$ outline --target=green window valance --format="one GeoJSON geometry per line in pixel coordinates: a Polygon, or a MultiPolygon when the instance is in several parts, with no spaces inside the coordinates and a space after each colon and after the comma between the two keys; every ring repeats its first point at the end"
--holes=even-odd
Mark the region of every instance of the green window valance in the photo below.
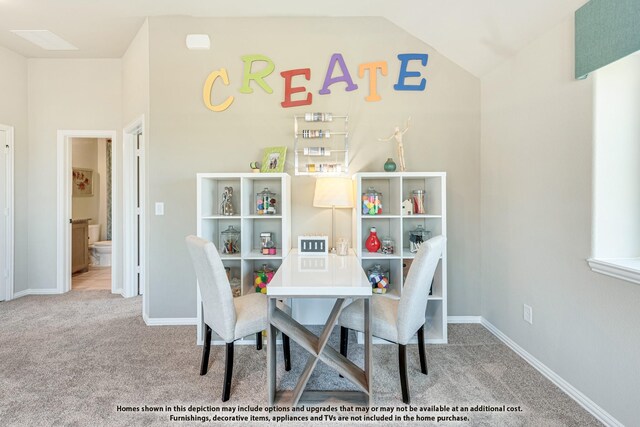
{"type": "Polygon", "coordinates": [[[579,79],[587,76],[587,74],[639,50],[640,50],[640,0],[591,0],[575,12],[575,77],[579,79]]]}

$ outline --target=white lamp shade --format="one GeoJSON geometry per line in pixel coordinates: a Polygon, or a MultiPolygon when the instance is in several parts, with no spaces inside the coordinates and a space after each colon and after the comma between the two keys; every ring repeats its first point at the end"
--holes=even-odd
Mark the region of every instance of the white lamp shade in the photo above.
{"type": "Polygon", "coordinates": [[[353,208],[353,184],[351,179],[347,178],[317,178],[316,183],[313,204],[314,207],[323,207],[327,208],[331,207],[342,208],[353,208]]]}

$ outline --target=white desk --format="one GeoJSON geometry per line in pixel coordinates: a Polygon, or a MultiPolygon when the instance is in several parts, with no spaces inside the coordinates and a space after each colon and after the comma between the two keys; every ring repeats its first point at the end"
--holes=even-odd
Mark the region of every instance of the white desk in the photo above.
{"type": "Polygon", "coordinates": [[[319,402],[327,398],[334,397],[370,404],[371,388],[371,330],[370,299],[372,295],[371,286],[357,258],[352,251],[347,257],[331,254],[327,256],[300,256],[295,248],[285,259],[267,288],[269,325],[268,332],[268,394],[269,404],[289,405],[294,406],[301,402],[319,402]],[[364,371],[337,351],[326,345],[333,328],[347,298],[364,298],[365,322],[364,344],[365,348],[364,371]],[[308,360],[295,388],[291,391],[278,391],[276,387],[276,329],[284,333],[310,353],[308,360]],[[318,337],[284,312],[276,307],[276,300],[287,298],[305,298],[303,297],[330,298],[337,299],[321,333],[318,337]],[[319,359],[351,381],[360,391],[304,391],[304,389],[319,359]]]}

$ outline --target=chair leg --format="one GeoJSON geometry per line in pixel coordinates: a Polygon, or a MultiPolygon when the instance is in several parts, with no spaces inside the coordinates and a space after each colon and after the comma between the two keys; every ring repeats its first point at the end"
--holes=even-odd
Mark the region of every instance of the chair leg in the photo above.
{"type": "Polygon", "coordinates": [[[209,326],[205,324],[205,333],[203,346],[203,350],[201,364],[200,375],[206,375],[208,368],[208,364],[210,351],[211,341],[212,330],[209,326]]]}
{"type": "Polygon", "coordinates": [[[348,337],[349,329],[341,326],[340,331],[340,354],[346,357],[347,357],[348,351],[348,337]]]}
{"type": "Polygon", "coordinates": [[[262,348],[263,343],[262,338],[262,332],[257,332],[256,335],[256,350],[261,350],[262,348]]]}
{"type": "Polygon", "coordinates": [[[224,402],[229,401],[232,376],[233,367],[234,347],[234,342],[226,343],[225,371],[224,376],[223,390],[222,401],[224,402]]]}
{"type": "Polygon", "coordinates": [[[285,371],[290,371],[291,369],[291,364],[290,345],[290,341],[289,337],[285,334],[283,332],[282,336],[283,344],[284,361],[285,367],[285,371]]]}
{"type": "Polygon", "coordinates": [[[410,404],[410,396],[408,380],[407,363],[406,345],[399,344],[398,346],[399,354],[399,369],[403,403],[410,404]]]}
{"type": "Polygon", "coordinates": [[[424,325],[419,328],[417,335],[418,339],[419,358],[420,360],[421,372],[426,375],[428,375],[428,371],[427,364],[425,347],[424,332],[424,325]]]}
{"type": "MultiPolygon", "coordinates": [[[[348,339],[349,329],[341,326],[340,331],[340,354],[345,357],[347,357],[348,351],[348,339]]],[[[344,376],[340,375],[339,375],[341,379],[344,376]]]]}

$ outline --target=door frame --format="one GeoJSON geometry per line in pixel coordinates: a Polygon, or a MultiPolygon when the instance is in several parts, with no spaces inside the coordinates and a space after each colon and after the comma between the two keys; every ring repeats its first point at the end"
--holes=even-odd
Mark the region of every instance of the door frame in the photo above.
{"type": "Polygon", "coordinates": [[[148,298],[146,275],[146,221],[145,217],[146,209],[146,165],[145,156],[146,138],[145,117],[142,115],[123,128],[123,134],[123,239],[123,296],[128,297],[138,296],[138,283],[140,283],[140,292],[143,296],[143,316],[147,311],[148,298]],[[139,226],[136,220],[138,203],[138,196],[140,201],[139,226]],[[136,149],[136,139],[140,134],[140,149],[136,149]],[[137,261],[139,250],[139,266],[137,261]],[[139,168],[136,174],[136,164],[139,168]],[[138,157],[140,162],[135,162],[138,157]]]}
{"type": "MultiPolygon", "coordinates": [[[[103,130],[57,130],[57,137],[57,293],[64,293],[71,290],[71,226],[70,221],[72,213],[72,190],[71,186],[72,162],[72,156],[71,143],[73,138],[104,138],[112,140],[111,149],[112,159],[115,159],[115,147],[117,143],[117,131],[103,130]]],[[[113,273],[117,264],[119,254],[117,241],[112,241],[112,274],[111,293],[122,293],[116,286],[116,277],[113,273]]],[[[116,187],[113,183],[115,167],[112,160],[112,200],[116,200],[117,196],[116,187]]],[[[112,219],[116,218],[114,206],[112,202],[112,219]]]]}
{"type": "MultiPolygon", "coordinates": [[[[6,238],[5,245],[6,279],[5,301],[13,300],[14,292],[14,146],[14,127],[6,125],[0,124],[0,130],[5,131],[7,136],[6,144],[8,148],[6,151],[5,164],[6,168],[5,173],[5,194],[7,211],[6,216],[5,232],[6,238]]],[[[0,147],[2,150],[6,147],[0,147]]]]}

